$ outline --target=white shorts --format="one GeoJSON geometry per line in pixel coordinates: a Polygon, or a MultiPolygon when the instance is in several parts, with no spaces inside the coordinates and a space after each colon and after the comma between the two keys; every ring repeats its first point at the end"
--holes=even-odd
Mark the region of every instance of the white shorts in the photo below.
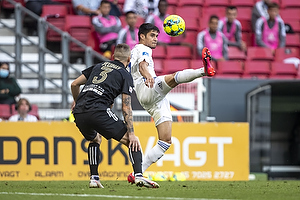
{"type": "Polygon", "coordinates": [[[170,109],[170,104],[168,100],[164,97],[171,91],[172,88],[165,82],[164,76],[160,76],[155,78],[155,82],[153,88],[148,88],[143,81],[136,85],[135,88],[137,96],[137,98],[142,106],[153,118],[156,126],[160,124],[165,121],[172,121],[172,117],[170,109]]]}

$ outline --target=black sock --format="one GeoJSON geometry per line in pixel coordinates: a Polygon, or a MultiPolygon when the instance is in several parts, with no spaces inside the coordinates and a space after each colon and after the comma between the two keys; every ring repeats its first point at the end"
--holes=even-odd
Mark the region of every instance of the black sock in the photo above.
{"type": "Polygon", "coordinates": [[[99,146],[101,146],[97,143],[90,143],[88,149],[88,158],[90,169],[91,176],[94,175],[99,175],[98,173],[98,169],[100,157],[100,151],[99,146]]]}
{"type": "Polygon", "coordinates": [[[131,147],[130,149],[129,147],[129,157],[133,167],[135,177],[136,176],[142,176],[142,154],[140,150],[136,151],[132,151],[131,147]]]}

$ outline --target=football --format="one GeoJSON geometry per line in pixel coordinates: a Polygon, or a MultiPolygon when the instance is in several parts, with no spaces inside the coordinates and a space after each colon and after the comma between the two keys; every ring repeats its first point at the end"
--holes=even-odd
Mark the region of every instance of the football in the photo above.
{"type": "Polygon", "coordinates": [[[186,181],[186,178],[184,174],[180,172],[177,172],[173,174],[174,175],[170,177],[170,181],[186,181]]]}
{"type": "Polygon", "coordinates": [[[181,35],[185,30],[185,21],[180,16],[176,15],[169,15],[169,16],[165,18],[163,26],[165,32],[169,35],[175,37],[181,35]]]}

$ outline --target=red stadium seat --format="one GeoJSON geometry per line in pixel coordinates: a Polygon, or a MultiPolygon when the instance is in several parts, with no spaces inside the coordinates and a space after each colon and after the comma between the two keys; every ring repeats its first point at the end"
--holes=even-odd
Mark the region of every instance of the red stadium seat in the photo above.
{"type": "Polygon", "coordinates": [[[288,8],[280,10],[280,15],[284,21],[284,22],[288,22],[290,20],[299,20],[300,13],[300,9],[298,8],[288,8]]]}
{"type": "Polygon", "coordinates": [[[153,51],[152,55],[154,59],[165,59],[166,57],[166,50],[165,46],[159,45],[153,50],[153,51]]]}
{"type": "Polygon", "coordinates": [[[273,61],[274,58],[273,57],[272,50],[270,48],[258,47],[248,47],[247,52],[247,60],[258,60],[273,61]]]}
{"type": "Polygon", "coordinates": [[[293,8],[297,7],[300,8],[300,1],[298,0],[281,0],[281,6],[284,8],[293,8]]]}
{"type": "Polygon", "coordinates": [[[224,7],[208,7],[204,9],[203,10],[202,14],[203,20],[201,17],[200,21],[201,19],[200,23],[201,23],[205,22],[204,23],[208,24],[208,19],[209,19],[211,15],[216,15],[220,18],[224,17],[226,13],[226,8],[224,7]]]}
{"type": "Polygon", "coordinates": [[[272,62],[271,65],[271,74],[270,78],[279,79],[293,79],[297,77],[297,70],[294,64],[290,64],[279,62],[272,62]]]}
{"type": "MultiPolygon", "coordinates": [[[[46,20],[47,21],[52,24],[58,28],[62,30],[64,30],[65,22],[65,18],[68,13],[68,10],[66,5],[44,5],[42,11],[41,17],[44,17],[46,20]]],[[[46,36],[48,41],[61,41],[61,35],[53,30],[52,29],[48,29],[47,32],[47,36],[46,36]]]]}
{"type": "Polygon", "coordinates": [[[284,59],[293,57],[300,58],[300,53],[299,48],[293,47],[289,48],[287,47],[285,48],[279,48],[275,50],[275,61],[281,61],[281,63],[284,59]]]}
{"type": "Polygon", "coordinates": [[[145,22],[145,19],[139,16],[138,15],[137,20],[136,27],[139,27],[141,25],[145,22]]]}
{"type": "Polygon", "coordinates": [[[243,78],[267,78],[269,77],[271,73],[270,64],[268,61],[246,61],[244,67],[244,73],[243,78]]]}
{"type": "Polygon", "coordinates": [[[74,8],[73,7],[72,0],[51,0],[54,2],[58,2],[62,4],[63,5],[67,6],[68,12],[70,14],[75,14],[74,8]]]}
{"type": "Polygon", "coordinates": [[[286,37],[286,47],[299,47],[300,45],[300,34],[287,34],[286,37]]]}
{"type": "Polygon", "coordinates": [[[198,31],[199,29],[199,25],[198,18],[193,18],[195,17],[191,18],[190,17],[188,18],[183,19],[185,20],[185,26],[187,31],[198,31]]]}
{"type": "Polygon", "coordinates": [[[10,105],[6,104],[0,104],[0,118],[7,120],[11,115],[11,110],[10,105]]]}
{"type": "Polygon", "coordinates": [[[243,19],[239,20],[241,24],[242,28],[242,32],[248,32],[248,33],[252,32],[251,20],[248,20],[243,19]]]}
{"type": "Polygon", "coordinates": [[[191,59],[192,57],[192,49],[190,47],[186,46],[173,45],[171,46],[167,46],[166,48],[167,58],[170,59],[191,59]]]}
{"type": "Polygon", "coordinates": [[[240,20],[247,20],[251,21],[252,9],[252,7],[238,7],[237,10],[238,11],[237,15],[237,19],[240,20]]]}
{"type": "Polygon", "coordinates": [[[206,0],[205,2],[205,6],[228,6],[230,4],[229,1],[230,0],[206,0]]]}
{"type": "Polygon", "coordinates": [[[177,6],[173,5],[168,5],[167,12],[165,13],[172,15],[172,14],[176,14],[176,10],[177,6]]]}
{"type": "Polygon", "coordinates": [[[179,71],[186,69],[190,68],[189,67],[189,61],[186,59],[167,59],[169,60],[164,60],[163,63],[164,70],[164,74],[171,74],[176,72],[179,71]]]}
{"type": "Polygon", "coordinates": [[[299,20],[295,20],[291,19],[286,22],[285,23],[290,25],[295,33],[300,33],[300,21],[299,20]]]}
{"type": "Polygon", "coordinates": [[[163,64],[163,59],[154,59],[153,62],[154,62],[154,66],[156,74],[156,75],[160,76],[158,75],[163,75],[164,71],[163,64]]]}
{"type": "Polygon", "coordinates": [[[194,31],[185,31],[182,35],[182,37],[178,36],[180,37],[172,37],[171,40],[173,42],[182,42],[191,44],[195,46],[196,47],[197,36],[198,32],[194,31]]]}
{"type": "Polygon", "coordinates": [[[176,12],[176,14],[180,16],[184,19],[189,18],[200,18],[201,16],[201,7],[193,6],[184,6],[182,7],[177,7],[176,12]]]}
{"type": "Polygon", "coordinates": [[[172,5],[177,6],[179,4],[179,0],[168,0],[167,3],[168,1],[168,6],[172,5]]]}
{"type": "MultiPolygon", "coordinates": [[[[90,17],[86,16],[74,15],[68,15],[66,16],[65,31],[69,32],[70,35],[83,43],[87,45],[89,40],[90,34],[92,27],[90,17]]],[[[70,50],[73,51],[81,52],[85,50],[74,43],[72,41],[70,44],[70,50]]]]}
{"type": "Polygon", "coordinates": [[[243,62],[237,61],[220,61],[216,64],[218,65],[217,70],[217,72],[215,76],[217,78],[241,78],[241,77],[243,74],[243,62]]]}
{"type": "MultiPolygon", "coordinates": [[[[1,2],[0,3],[2,8],[7,9],[14,9],[14,5],[9,3],[8,1],[4,0],[1,2]]],[[[24,6],[25,5],[25,1],[23,0],[14,0],[15,2],[20,3],[24,6]]]]}
{"type": "Polygon", "coordinates": [[[231,1],[231,5],[237,6],[250,7],[252,8],[254,6],[255,2],[254,0],[229,0],[231,1]]]}
{"type": "Polygon", "coordinates": [[[195,6],[203,6],[204,4],[204,0],[179,0],[179,1],[178,5],[181,6],[187,6],[185,5],[192,6],[190,5],[195,6]]]}
{"type": "Polygon", "coordinates": [[[123,15],[119,17],[120,21],[121,21],[122,27],[126,27],[127,23],[126,22],[126,17],[127,16],[123,15]]]}
{"type": "Polygon", "coordinates": [[[244,32],[242,34],[242,41],[244,41],[246,43],[247,47],[253,46],[252,42],[253,44],[252,37],[252,33],[244,32]]]}
{"type": "Polygon", "coordinates": [[[238,47],[234,47],[230,46],[229,48],[228,46],[228,56],[229,60],[246,60],[246,56],[244,52],[239,49],[238,47]]]}

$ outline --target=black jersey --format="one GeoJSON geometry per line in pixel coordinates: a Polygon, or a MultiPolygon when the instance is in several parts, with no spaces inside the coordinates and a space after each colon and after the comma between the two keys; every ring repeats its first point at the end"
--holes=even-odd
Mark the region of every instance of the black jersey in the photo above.
{"type": "Polygon", "coordinates": [[[103,62],[88,68],[82,71],[82,74],[87,78],[87,82],[85,84],[78,97],[73,113],[79,113],[98,110],[105,110],[111,106],[114,102],[114,100],[118,95],[123,93],[126,94],[131,95],[133,88],[133,80],[130,73],[127,71],[122,63],[116,60],[112,61],[103,62]]]}

